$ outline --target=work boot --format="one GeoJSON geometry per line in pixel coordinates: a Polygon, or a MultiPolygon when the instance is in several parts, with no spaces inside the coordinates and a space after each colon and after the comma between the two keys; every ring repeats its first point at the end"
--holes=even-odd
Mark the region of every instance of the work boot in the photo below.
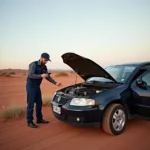
{"type": "Polygon", "coordinates": [[[32,122],[30,122],[29,121],[28,126],[32,128],[36,128],[39,127],[32,122]]]}
{"type": "Polygon", "coordinates": [[[39,123],[48,124],[49,122],[49,121],[41,119],[40,122],[38,119],[37,121],[38,125],[39,123]]]}

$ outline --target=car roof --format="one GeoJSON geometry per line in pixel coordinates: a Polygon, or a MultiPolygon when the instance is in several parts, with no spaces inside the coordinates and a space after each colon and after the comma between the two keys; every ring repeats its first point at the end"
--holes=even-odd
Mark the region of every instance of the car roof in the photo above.
{"type": "Polygon", "coordinates": [[[146,61],[144,62],[135,62],[129,63],[117,64],[113,66],[137,66],[150,65],[150,61],[146,61]]]}

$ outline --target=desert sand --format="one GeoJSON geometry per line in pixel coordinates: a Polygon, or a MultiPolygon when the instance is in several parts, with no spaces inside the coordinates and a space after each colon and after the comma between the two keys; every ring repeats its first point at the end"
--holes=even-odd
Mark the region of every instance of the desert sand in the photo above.
{"type": "MultiPolygon", "coordinates": [[[[36,129],[32,129],[27,126],[26,121],[26,114],[21,118],[17,120],[13,120],[13,119],[5,121],[1,120],[0,123],[0,149],[3,150],[49,150],[49,149],[54,150],[74,150],[78,149],[87,150],[134,150],[132,149],[139,150],[150,150],[150,121],[133,119],[128,122],[127,127],[125,131],[122,135],[116,136],[111,136],[105,133],[101,128],[91,127],[78,127],[63,123],[54,118],[50,107],[44,107],[42,108],[44,119],[49,119],[50,123],[46,125],[41,125],[36,129]]],[[[26,76],[20,76],[16,77],[0,77],[0,109],[4,109],[5,107],[15,105],[19,105],[26,108],[26,92],[25,88],[26,80],[26,76]]],[[[44,80],[41,86],[42,94],[44,96],[52,96],[58,89],[75,83],[75,74],[68,77],[55,77],[53,73],[53,78],[57,81],[62,82],[63,85],[61,87],[57,87],[54,85],[44,80]]],[[[82,78],[78,77],[78,82],[82,82],[82,78]]]]}

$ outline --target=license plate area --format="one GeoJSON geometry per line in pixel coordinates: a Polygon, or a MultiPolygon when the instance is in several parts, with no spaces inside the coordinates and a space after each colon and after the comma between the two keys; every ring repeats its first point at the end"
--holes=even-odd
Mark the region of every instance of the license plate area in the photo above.
{"type": "Polygon", "coordinates": [[[55,105],[53,105],[53,111],[58,114],[61,114],[61,107],[59,107],[55,105]]]}

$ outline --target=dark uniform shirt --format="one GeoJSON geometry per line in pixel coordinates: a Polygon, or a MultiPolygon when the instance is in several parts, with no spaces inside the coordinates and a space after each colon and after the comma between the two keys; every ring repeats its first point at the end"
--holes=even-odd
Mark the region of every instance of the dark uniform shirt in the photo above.
{"type": "MultiPolygon", "coordinates": [[[[40,61],[35,61],[31,63],[30,62],[29,67],[27,81],[28,83],[34,86],[34,85],[36,86],[40,86],[41,83],[43,78],[40,76],[43,74],[47,74],[48,72],[46,65],[42,65],[41,66],[40,61]]],[[[50,75],[49,75],[46,79],[50,82],[54,84],[56,84],[56,81],[51,78],[50,75]]]]}

